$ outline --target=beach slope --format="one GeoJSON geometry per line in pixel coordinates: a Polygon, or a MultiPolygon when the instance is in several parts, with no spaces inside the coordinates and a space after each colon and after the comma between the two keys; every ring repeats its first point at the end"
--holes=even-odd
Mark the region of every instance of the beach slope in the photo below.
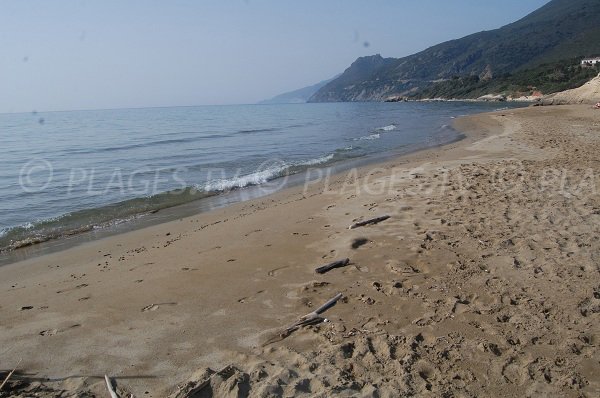
{"type": "Polygon", "coordinates": [[[120,396],[180,397],[206,380],[210,381],[193,396],[542,396],[591,397],[600,395],[600,272],[600,178],[600,112],[584,105],[500,111],[456,120],[456,126],[467,138],[449,145],[329,177],[322,171],[322,180],[210,212],[100,240],[59,252],[0,267],[0,369],[9,371],[20,363],[0,396],[107,396],[103,375],[110,375],[120,396]],[[329,321],[281,335],[282,330],[339,293],[344,297],[322,315],[329,321]],[[351,262],[321,275],[314,268],[346,257],[351,262]],[[350,224],[385,214],[391,218],[374,225],[349,229],[350,224]]]}

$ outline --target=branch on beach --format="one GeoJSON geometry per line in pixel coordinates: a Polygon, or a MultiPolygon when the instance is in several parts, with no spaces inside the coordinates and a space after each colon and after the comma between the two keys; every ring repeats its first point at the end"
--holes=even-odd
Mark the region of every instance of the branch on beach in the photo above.
{"type": "Polygon", "coordinates": [[[343,267],[349,264],[350,260],[351,259],[347,258],[345,259],[336,261],[320,267],[316,268],[315,271],[316,273],[323,274],[335,268],[343,267]]]}
{"type": "Polygon", "coordinates": [[[319,315],[323,313],[333,306],[343,297],[342,293],[338,293],[337,295],[318,308],[314,311],[301,317],[293,324],[284,329],[279,335],[269,340],[263,344],[263,348],[265,346],[284,339],[300,328],[306,326],[318,324],[327,320],[319,315]]]}
{"type": "Polygon", "coordinates": [[[11,371],[8,374],[0,386],[0,392],[2,389],[6,384],[10,378],[14,373],[20,364],[22,360],[23,359],[20,359],[17,364],[15,368],[11,371]]]}
{"type": "Polygon", "coordinates": [[[377,217],[353,224],[349,227],[349,229],[353,229],[364,226],[377,224],[390,218],[392,216],[386,215],[378,217],[377,217]]]}
{"type": "Polygon", "coordinates": [[[107,388],[111,397],[112,398],[119,398],[115,391],[109,378],[106,374],[105,376],[105,380],[107,388]]]}

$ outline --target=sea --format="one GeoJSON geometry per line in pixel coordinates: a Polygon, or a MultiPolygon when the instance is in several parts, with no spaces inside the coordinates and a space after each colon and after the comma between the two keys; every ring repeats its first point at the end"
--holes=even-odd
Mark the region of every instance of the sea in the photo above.
{"type": "Polygon", "coordinates": [[[130,229],[142,220],[160,221],[204,211],[282,189],[289,178],[315,169],[334,167],[338,170],[360,163],[376,162],[384,158],[442,145],[460,139],[460,134],[451,127],[452,119],[464,115],[496,110],[501,106],[517,107],[517,104],[458,102],[410,102],[406,103],[345,103],[207,106],[19,113],[0,115],[0,252],[5,254],[0,263],[22,258],[5,253],[40,243],[83,234],[97,235],[98,231],[118,231],[124,223],[130,229]],[[255,189],[262,186],[270,189],[255,189]]]}

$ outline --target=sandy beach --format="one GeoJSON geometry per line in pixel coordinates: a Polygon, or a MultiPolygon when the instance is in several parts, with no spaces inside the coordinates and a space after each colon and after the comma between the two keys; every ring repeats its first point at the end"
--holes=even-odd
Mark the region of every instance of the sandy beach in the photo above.
{"type": "Polygon", "coordinates": [[[83,244],[60,252],[0,267],[0,377],[19,365],[0,396],[107,396],[104,375],[110,375],[120,396],[151,397],[339,396],[380,397],[414,396],[451,397],[547,396],[600,397],[600,196],[600,111],[582,105],[509,110],[457,119],[454,126],[467,136],[459,142],[343,173],[219,210],[83,244]],[[281,331],[340,292],[344,298],[323,314],[328,322],[302,328],[281,339],[281,331]],[[350,264],[319,275],[315,267],[349,257],[350,264]],[[392,217],[375,225],[349,229],[352,223],[383,215],[392,217]],[[206,379],[210,383],[191,396],[189,391],[206,379]]]}

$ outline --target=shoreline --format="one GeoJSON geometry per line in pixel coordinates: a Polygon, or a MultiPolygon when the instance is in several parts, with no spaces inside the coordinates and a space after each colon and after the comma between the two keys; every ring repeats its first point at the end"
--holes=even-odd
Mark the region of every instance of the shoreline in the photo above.
{"type": "Polygon", "coordinates": [[[351,395],[396,394],[531,395],[592,396],[600,387],[593,375],[600,371],[597,343],[599,319],[597,255],[598,251],[598,197],[587,195],[591,185],[580,182],[588,169],[598,169],[598,113],[583,107],[511,109],[455,119],[455,127],[466,134],[461,141],[331,176],[329,180],[288,189],[220,209],[97,240],[68,249],[0,267],[0,345],[9,349],[0,356],[4,369],[24,358],[15,379],[34,387],[105,395],[102,375],[107,374],[117,380],[120,395],[166,397],[188,382],[199,382],[216,369],[233,364],[234,376],[212,378],[210,389],[218,396],[249,390],[256,395],[351,395]],[[339,293],[345,297],[325,314],[330,322],[297,331],[282,341],[262,346],[282,328],[339,293]],[[580,170],[569,196],[555,190],[544,170],[580,170]],[[315,267],[347,256],[351,264],[321,276],[314,273],[315,267]],[[374,226],[348,230],[349,224],[387,213],[392,218],[374,226]]]}
{"type": "MultiPolygon", "coordinates": [[[[290,174],[275,178],[262,184],[237,187],[221,192],[216,191],[206,192],[203,197],[182,203],[149,211],[145,211],[133,214],[126,219],[118,219],[106,222],[100,225],[89,225],[50,236],[27,238],[21,241],[14,242],[9,246],[0,249],[0,267],[6,265],[36,257],[65,250],[92,241],[122,234],[211,211],[237,203],[268,196],[285,189],[290,189],[306,183],[310,180],[312,174],[316,171],[318,175],[332,175],[342,173],[353,168],[362,168],[387,163],[392,159],[401,158],[424,151],[434,151],[438,148],[458,142],[465,138],[464,134],[453,128],[455,136],[451,139],[431,145],[423,144],[407,150],[397,149],[361,157],[342,160],[326,166],[318,166],[304,170],[298,173],[290,174]]],[[[126,202],[120,202],[113,204],[108,204],[103,208],[109,208],[126,202]]],[[[158,195],[168,195],[168,191],[158,195]]],[[[86,209],[81,211],[88,212],[93,210],[86,209]]]]}

